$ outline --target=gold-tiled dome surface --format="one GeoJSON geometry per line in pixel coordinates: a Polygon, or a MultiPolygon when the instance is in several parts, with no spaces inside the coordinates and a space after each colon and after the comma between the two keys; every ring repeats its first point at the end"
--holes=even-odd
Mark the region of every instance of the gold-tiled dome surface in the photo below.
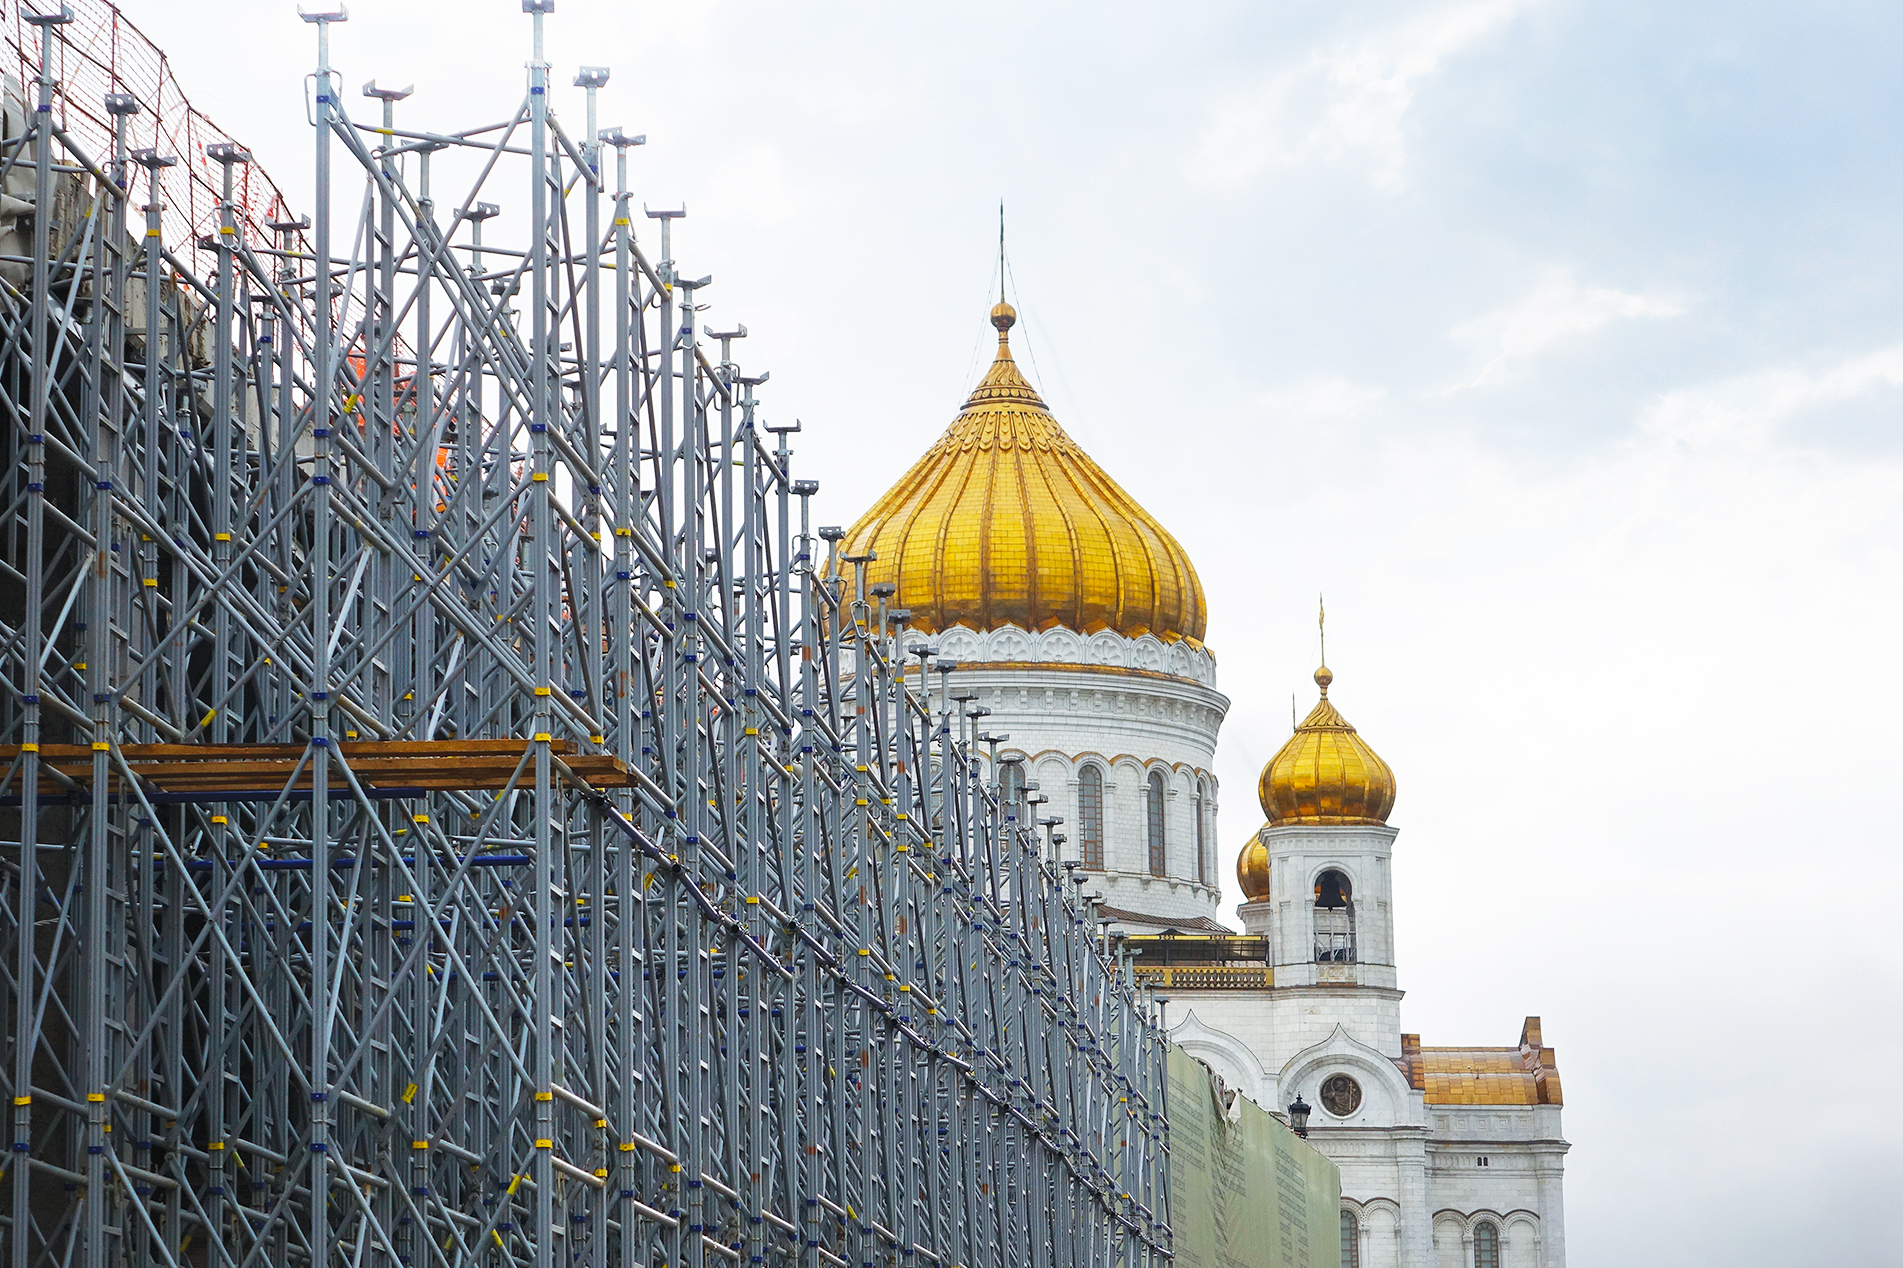
{"type": "Polygon", "coordinates": [[[878,554],[867,567],[866,585],[895,582],[894,606],[910,609],[912,626],[930,632],[961,625],[981,631],[1009,625],[1036,631],[1061,626],[1087,635],[1105,629],[1133,637],[1146,633],[1200,645],[1206,626],[1206,598],[1185,550],[1066,434],[1014,362],[1007,340],[1016,313],[1002,302],[991,313],[1000,339],[994,363],[939,441],[847,532],[839,555],[878,554]]]}
{"type": "Polygon", "coordinates": [[[1272,826],[1295,824],[1385,824],[1396,797],[1396,781],[1390,766],[1367,744],[1326,697],[1332,674],[1324,665],[1315,676],[1322,695],[1316,706],[1262,771],[1258,788],[1261,805],[1272,826]]]}
{"type": "Polygon", "coordinates": [[[1237,859],[1237,880],[1246,902],[1268,901],[1270,894],[1271,869],[1268,851],[1258,830],[1243,847],[1237,859]]]}

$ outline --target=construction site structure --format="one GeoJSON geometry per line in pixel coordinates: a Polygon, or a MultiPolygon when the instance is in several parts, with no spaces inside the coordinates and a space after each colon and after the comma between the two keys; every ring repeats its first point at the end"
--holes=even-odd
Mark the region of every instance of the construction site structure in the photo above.
{"type": "Polygon", "coordinates": [[[0,990],[11,1142],[0,1178],[0,1259],[14,1267],[464,1265],[1153,1266],[1171,1257],[1161,1010],[1038,831],[1028,801],[935,649],[862,580],[823,577],[808,481],[735,354],[746,327],[704,328],[710,281],[676,264],[683,210],[648,210],[629,189],[635,136],[597,124],[605,69],[563,78],[581,128],[557,120],[543,41],[554,0],[522,0],[526,91],[475,126],[430,131],[402,88],[347,93],[330,51],[345,11],[303,12],[312,37],[313,208],[296,216],[248,152],[190,107],[158,51],[103,0],[7,8],[0,204],[0,990]]]}

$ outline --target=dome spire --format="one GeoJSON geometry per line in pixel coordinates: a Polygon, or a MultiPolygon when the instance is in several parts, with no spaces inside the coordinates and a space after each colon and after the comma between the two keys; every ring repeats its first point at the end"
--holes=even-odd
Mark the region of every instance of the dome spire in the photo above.
{"type": "Polygon", "coordinates": [[[1000,225],[999,234],[999,262],[998,271],[1000,292],[999,305],[1005,304],[1005,203],[1001,197],[1000,204],[999,221],[1000,225]]]}
{"type": "Polygon", "coordinates": [[[1320,666],[1313,677],[1320,689],[1321,700],[1326,701],[1328,688],[1334,678],[1326,663],[1325,640],[1325,597],[1318,593],[1318,634],[1320,649],[1320,666]]]}
{"type": "Polygon", "coordinates": [[[990,320],[999,333],[999,350],[998,357],[1002,360],[1009,360],[1008,331],[1016,322],[1015,310],[1005,299],[1007,265],[1005,239],[1005,204],[1001,198],[999,210],[999,254],[998,265],[999,301],[990,312],[990,320]]]}

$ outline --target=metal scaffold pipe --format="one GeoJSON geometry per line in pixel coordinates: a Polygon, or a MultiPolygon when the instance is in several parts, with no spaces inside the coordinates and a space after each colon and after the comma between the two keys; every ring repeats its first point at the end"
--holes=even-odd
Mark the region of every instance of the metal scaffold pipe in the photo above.
{"type": "Polygon", "coordinates": [[[17,24],[7,114],[29,122],[0,149],[0,192],[28,207],[0,259],[0,979],[12,1128],[0,1200],[9,1263],[93,1268],[417,1265],[1156,1266],[1169,1257],[1162,1038],[1154,1007],[1038,836],[1034,812],[942,660],[852,560],[828,560],[804,479],[737,322],[703,325],[713,281],[683,268],[686,208],[635,210],[634,136],[598,124],[608,71],[575,75],[580,132],[565,129],[544,49],[553,0],[525,0],[526,92],[500,125],[429,130],[408,90],[365,85],[374,117],[355,120],[341,92],[342,6],[313,12],[311,215],[293,216],[253,156],[188,107],[155,51],[102,0],[17,24]]]}

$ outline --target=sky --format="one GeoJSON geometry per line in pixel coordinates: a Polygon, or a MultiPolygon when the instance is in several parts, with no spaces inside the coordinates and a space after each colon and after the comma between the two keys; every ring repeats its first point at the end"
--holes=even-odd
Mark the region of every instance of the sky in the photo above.
{"type": "MultiPolygon", "coordinates": [[[[1903,222],[1903,10],[1892,4],[1489,0],[1418,3],[618,3],[559,0],[548,47],[562,85],[581,62],[611,67],[601,120],[649,137],[633,162],[639,199],[689,209],[675,242],[684,273],[715,275],[708,321],[748,324],[742,364],[770,371],[768,420],[801,420],[797,464],[820,482],[819,521],[850,523],[949,423],[987,354],[1000,199],[1007,210],[1014,348],[1068,431],[1189,549],[1206,587],[1221,688],[1233,700],[1218,754],[1227,860],[1256,827],[1255,776],[1314,698],[1316,596],[1326,593],[1333,699],[1397,772],[1395,883],[1404,1026],[1430,1045],[1511,1045],[1526,1014],[1541,1014],[1565,1084],[1568,1258],[1573,1267],[1891,1265],[1903,1260],[1895,1093],[1854,1091],[1903,1046],[1897,809],[1903,580],[1903,222]]],[[[311,190],[302,85],[315,45],[290,3],[249,4],[209,22],[197,0],[124,0],[199,106],[247,145],[300,205],[311,190]]],[[[444,129],[505,117],[522,94],[528,23],[513,0],[362,0],[334,40],[345,83],[416,84],[399,120],[444,129]]],[[[578,127],[579,92],[563,90],[554,109],[578,127]]]]}

